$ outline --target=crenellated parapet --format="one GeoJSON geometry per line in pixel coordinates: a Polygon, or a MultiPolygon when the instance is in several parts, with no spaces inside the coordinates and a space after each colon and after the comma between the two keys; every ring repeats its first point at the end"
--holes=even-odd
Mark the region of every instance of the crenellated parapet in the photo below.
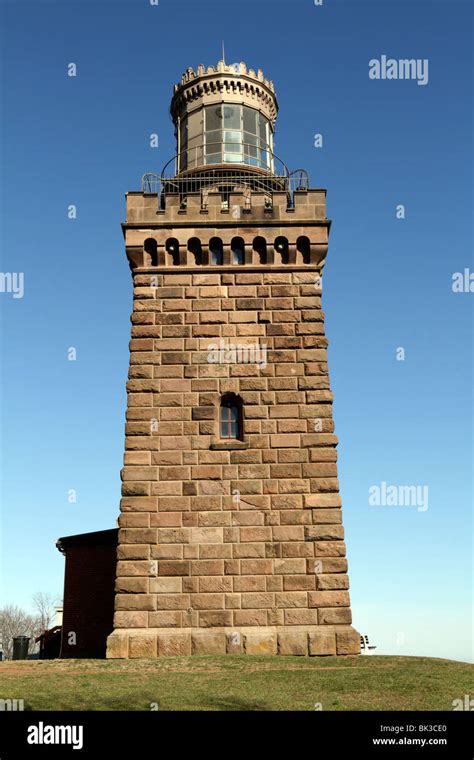
{"type": "Polygon", "coordinates": [[[295,193],[294,205],[288,209],[286,192],[274,193],[271,208],[266,203],[266,194],[241,190],[229,194],[207,192],[204,205],[202,192],[188,195],[186,205],[181,204],[178,193],[167,196],[166,209],[156,210],[156,196],[140,193],[127,193],[127,220],[124,225],[125,245],[131,268],[170,267],[231,267],[237,270],[251,266],[258,267],[295,266],[323,268],[327,252],[330,223],[326,216],[325,190],[311,190],[295,193]],[[210,252],[214,246],[216,254],[213,260],[210,252]]]}
{"type": "Polygon", "coordinates": [[[274,92],[274,85],[272,81],[265,78],[262,70],[258,69],[256,73],[253,69],[247,67],[246,62],[227,64],[221,59],[216,66],[210,65],[206,68],[202,63],[197,67],[196,72],[192,67],[188,67],[181,77],[180,84],[173,85],[175,93],[179,87],[187,84],[197,78],[218,73],[227,73],[237,75],[246,76],[251,79],[255,79],[264,83],[266,87],[274,92]]]}
{"type": "Polygon", "coordinates": [[[179,116],[196,108],[224,100],[249,105],[254,108],[261,108],[267,117],[274,124],[277,116],[278,106],[273,82],[265,78],[261,70],[248,69],[244,62],[229,65],[220,60],[217,66],[207,66],[199,65],[196,71],[192,68],[188,68],[181,78],[181,82],[175,86],[170,110],[174,121],[179,116]]]}

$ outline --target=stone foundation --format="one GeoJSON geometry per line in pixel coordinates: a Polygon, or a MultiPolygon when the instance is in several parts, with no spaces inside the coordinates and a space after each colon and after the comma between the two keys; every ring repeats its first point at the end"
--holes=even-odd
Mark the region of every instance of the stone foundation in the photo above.
{"type": "Polygon", "coordinates": [[[130,658],[152,658],[160,656],[220,655],[227,654],[321,656],[342,655],[356,655],[360,653],[360,636],[351,626],[323,627],[315,626],[290,628],[272,627],[215,628],[211,630],[195,629],[173,630],[160,628],[154,629],[126,629],[115,631],[107,638],[107,657],[111,659],[130,658]]]}

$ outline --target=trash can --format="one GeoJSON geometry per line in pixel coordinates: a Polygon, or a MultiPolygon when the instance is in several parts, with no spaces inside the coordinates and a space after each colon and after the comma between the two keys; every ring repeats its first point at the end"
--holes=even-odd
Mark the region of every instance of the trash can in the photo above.
{"type": "Polygon", "coordinates": [[[28,658],[28,652],[30,637],[26,636],[18,636],[13,638],[13,651],[12,660],[23,660],[28,658]]]}

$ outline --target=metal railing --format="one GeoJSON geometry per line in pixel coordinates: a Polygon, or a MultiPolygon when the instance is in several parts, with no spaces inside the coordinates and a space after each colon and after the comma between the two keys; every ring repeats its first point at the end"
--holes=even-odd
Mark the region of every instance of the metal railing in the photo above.
{"type": "Polygon", "coordinates": [[[206,163],[202,147],[191,149],[202,153],[195,154],[192,166],[186,160],[187,170],[177,171],[182,162],[182,154],[174,157],[163,167],[161,174],[147,173],[142,176],[142,192],[146,194],[157,194],[160,209],[166,208],[166,196],[171,194],[179,196],[179,202],[182,207],[186,207],[186,199],[189,194],[201,192],[201,207],[206,209],[208,193],[219,192],[222,196],[222,201],[224,205],[232,192],[241,192],[249,199],[247,204],[250,209],[251,192],[263,192],[265,196],[265,206],[272,207],[273,192],[286,192],[288,207],[294,206],[293,195],[295,191],[309,189],[309,180],[307,172],[302,169],[290,172],[284,163],[269,150],[250,145],[223,143],[218,143],[220,148],[219,159],[228,154],[242,156],[242,161],[206,163]],[[251,164],[247,160],[256,160],[253,150],[267,154],[270,158],[261,160],[269,161],[273,171],[265,167],[251,164]],[[240,151],[230,149],[230,145],[236,145],[244,150],[240,151]],[[251,152],[245,152],[245,147],[252,148],[251,152]]]}

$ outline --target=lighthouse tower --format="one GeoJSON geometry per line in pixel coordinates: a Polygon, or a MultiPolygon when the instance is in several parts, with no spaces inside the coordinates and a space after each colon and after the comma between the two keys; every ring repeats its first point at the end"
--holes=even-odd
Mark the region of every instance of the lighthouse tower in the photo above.
{"type": "Polygon", "coordinates": [[[125,449],[116,585],[114,632],[108,637],[107,656],[111,658],[222,653],[323,655],[359,654],[359,635],[352,627],[334,430],[321,293],[330,222],[326,218],[325,190],[311,189],[305,170],[291,171],[274,153],[274,134],[278,105],[272,82],[242,63],[230,66],[221,61],[217,65],[186,70],[170,101],[177,142],[176,155],[159,174],[145,174],[140,191],[127,193],[124,231],[134,290],[125,449]]]}

